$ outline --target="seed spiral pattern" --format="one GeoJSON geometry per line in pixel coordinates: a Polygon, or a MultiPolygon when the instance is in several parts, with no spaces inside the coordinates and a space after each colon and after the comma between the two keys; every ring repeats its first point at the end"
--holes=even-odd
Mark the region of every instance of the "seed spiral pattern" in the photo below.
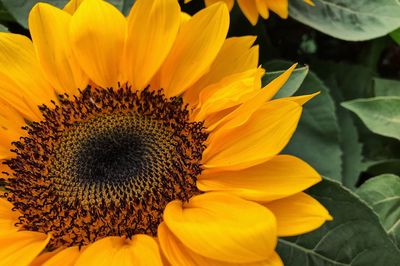
{"type": "Polygon", "coordinates": [[[2,180],[7,191],[4,195],[22,215],[19,219],[19,224],[23,229],[47,233],[51,232],[53,236],[48,246],[49,250],[62,246],[85,245],[107,236],[130,236],[140,233],[156,235],[158,225],[162,220],[162,213],[167,203],[175,199],[186,201],[191,197],[199,193],[196,187],[196,179],[202,170],[200,163],[207,136],[202,122],[189,121],[189,113],[181,98],[166,99],[161,90],[157,91],[144,90],[135,92],[128,86],[116,89],[88,88],[72,99],[67,95],[61,95],[51,108],[44,105],[40,107],[44,118],[39,122],[31,122],[25,128],[27,135],[14,143],[16,156],[6,162],[11,170],[8,178],[2,180]]]}

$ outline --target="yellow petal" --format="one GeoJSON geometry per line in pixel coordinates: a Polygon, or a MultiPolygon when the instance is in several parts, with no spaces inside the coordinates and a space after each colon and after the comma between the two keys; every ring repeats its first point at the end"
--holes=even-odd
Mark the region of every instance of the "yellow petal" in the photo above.
{"type": "Polygon", "coordinates": [[[128,265],[141,266],[153,265],[155,266],[162,265],[158,244],[153,238],[146,235],[135,235],[130,240],[120,237],[107,237],[99,240],[88,246],[82,253],[75,265],[78,266],[92,266],[128,265]]]}
{"type": "Polygon", "coordinates": [[[224,79],[219,83],[209,86],[203,90],[200,95],[200,101],[195,118],[195,120],[207,120],[207,117],[215,113],[231,107],[236,106],[247,100],[260,90],[262,77],[265,72],[263,69],[259,68],[246,71],[238,74],[232,75],[224,79]]]}
{"type": "Polygon", "coordinates": [[[278,236],[293,236],[306,233],[316,229],[326,222],[332,219],[327,210],[316,200],[310,196],[304,193],[299,193],[292,196],[263,204],[265,206],[274,213],[277,220],[278,228],[278,236]]]}
{"type": "Polygon", "coordinates": [[[222,126],[217,131],[212,133],[207,149],[204,151],[203,156],[204,167],[207,169],[215,168],[215,170],[237,170],[252,166],[266,161],[276,155],[286,146],[297,126],[302,110],[301,106],[294,102],[283,100],[275,100],[265,104],[262,108],[253,113],[246,123],[240,126],[232,128],[229,123],[222,126]]]}
{"type": "Polygon", "coordinates": [[[14,154],[9,150],[12,149],[11,142],[18,140],[22,136],[23,136],[27,133],[20,128],[26,124],[23,117],[13,108],[7,103],[0,99],[0,159],[3,159],[11,157],[14,154]]]}
{"type": "Polygon", "coordinates": [[[172,233],[187,247],[196,253],[208,258],[216,260],[239,263],[246,263],[266,260],[272,253],[275,247],[277,239],[276,237],[275,218],[267,209],[256,203],[244,200],[232,195],[221,193],[212,193],[201,194],[190,199],[188,203],[183,203],[177,200],[169,203],[166,207],[164,213],[164,221],[172,233]]]}
{"type": "Polygon", "coordinates": [[[210,67],[210,70],[186,91],[185,90],[184,100],[194,106],[198,103],[198,98],[201,91],[208,86],[220,82],[222,79],[235,74],[258,68],[258,46],[251,47],[257,38],[254,36],[245,36],[241,37],[233,37],[226,39],[216,58],[210,67]]]}
{"type": "Polygon", "coordinates": [[[73,52],[82,68],[92,81],[98,85],[104,87],[117,86],[120,76],[121,60],[125,41],[127,24],[123,15],[113,6],[105,1],[97,0],[85,0],[79,7],[72,17],[70,25],[70,36],[73,52]]]}
{"type": "Polygon", "coordinates": [[[78,246],[74,246],[62,250],[57,252],[49,258],[43,262],[42,266],[56,266],[60,265],[67,266],[73,266],[79,257],[81,253],[78,246]]]}
{"type": "Polygon", "coordinates": [[[318,92],[311,94],[307,95],[295,96],[284,98],[280,98],[283,99],[290,100],[295,102],[299,104],[299,105],[303,105],[316,96],[320,94],[320,92],[318,92]]]}
{"type": "Polygon", "coordinates": [[[86,1],[84,0],[70,0],[65,6],[63,10],[67,12],[72,15],[72,14],[76,13],[75,12],[83,1],[86,1]]]}
{"type": "Polygon", "coordinates": [[[159,68],[167,56],[175,40],[180,24],[180,10],[179,3],[175,0],[156,0],[152,1],[144,0],[138,0],[135,3],[128,17],[128,35],[126,45],[126,53],[124,57],[124,69],[127,73],[128,80],[133,84],[136,89],[141,89],[147,86],[150,80],[159,68]]]}
{"type": "Polygon", "coordinates": [[[271,10],[282,18],[286,19],[288,16],[288,0],[263,0],[266,1],[269,8],[271,10]]]}
{"type": "Polygon", "coordinates": [[[158,229],[158,237],[160,244],[163,253],[170,263],[172,265],[201,265],[224,266],[283,266],[283,265],[278,255],[274,251],[268,260],[258,261],[260,262],[242,263],[233,263],[215,260],[199,255],[183,245],[183,243],[176,238],[164,223],[161,223],[158,229]]]}
{"type": "Polygon", "coordinates": [[[220,50],[225,39],[229,25],[229,14],[225,4],[218,3],[202,10],[196,14],[187,22],[181,27],[174,45],[171,51],[160,70],[159,77],[160,83],[160,87],[165,89],[165,92],[168,97],[179,95],[206,73],[220,50]]]}
{"type": "Polygon", "coordinates": [[[61,248],[59,248],[50,252],[43,252],[32,261],[29,265],[30,266],[43,266],[45,262],[49,260],[59,252],[63,249],[61,248]]]}
{"type": "Polygon", "coordinates": [[[205,0],[206,7],[207,6],[209,6],[215,3],[220,2],[225,2],[223,3],[227,4],[229,10],[231,10],[232,9],[234,4],[234,0],[205,0]]]}
{"type": "MultiPolygon", "coordinates": [[[[237,0],[239,6],[243,13],[252,25],[256,25],[258,20],[258,14],[259,16],[258,10],[256,5],[255,0],[237,0]]],[[[275,1],[277,0],[273,0],[275,1]]]]}
{"type": "Polygon", "coordinates": [[[45,236],[47,235],[41,233],[28,231],[20,231],[1,236],[0,237],[0,252],[1,264],[2,266],[29,265],[42,251],[46,246],[50,239],[50,236],[45,236]]]}
{"type": "Polygon", "coordinates": [[[256,6],[260,15],[265,19],[267,19],[269,16],[268,6],[266,0],[255,0],[256,6]]]}
{"type": "Polygon", "coordinates": [[[37,106],[43,104],[48,104],[51,100],[56,98],[53,90],[44,78],[35,54],[34,48],[31,41],[27,37],[15,34],[7,33],[0,33],[0,98],[9,104],[30,120],[40,120],[41,114],[37,106]]]}
{"type": "Polygon", "coordinates": [[[14,225],[19,221],[18,218],[22,215],[17,211],[12,211],[13,206],[14,207],[11,203],[4,199],[0,199],[0,236],[6,235],[10,233],[17,232],[18,228],[18,227],[14,225]]]}
{"type": "Polygon", "coordinates": [[[233,112],[228,115],[212,126],[207,128],[210,131],[212,131],[219,126],[219,128],[222,124],[225,128],[225,130],[234,128],[244,124],[250,117],[253,113],[264,105],[266,101],[270,100],[279,90],[286,82],[297,65],[298,64],[294,64],[287,70],[268,84],[261,90],[256,94],[245,102],[233,112]]]}
{"type": "Polygon", "coordinates": [[[72,50],[69,44],[69,37],[68,33],[71,16],[67,13],[57,8],[45,3],[39,3],[32,8],[29,17],[29,28],[39,61],[46,76],[51,85],[56,89],[58,93],[62,94],[66,92],[72,95],[77,93],[79,88],[84,89],[88,83],[88,79],[81,69],[77,61],[72,54],[72,50]]]}
{"type": "Polygon", "coordinates": [[[269,201],[278,199],[292,195],[302,191],[321,181],[321,177],[313,168],[303,161],[291,155],[279,155],[263,163],[255,166],[238,171],[213,171],[213,169],[207,169],[203,171],[197,182],[198,188],[203,191],[224,191],[235,194],[246,199],[258,201],[269,201]]]}
{"type": "Polygon", "coordinates": [[[312,6],[315,6],[315,4],[310,0],[305,0],[303,1],[312,6]]]}

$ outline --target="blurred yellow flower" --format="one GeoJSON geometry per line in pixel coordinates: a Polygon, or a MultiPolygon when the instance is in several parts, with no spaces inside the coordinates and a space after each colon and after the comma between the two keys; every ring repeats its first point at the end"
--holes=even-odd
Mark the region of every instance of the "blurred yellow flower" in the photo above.
{"type": "MultiPolygon", "coordinates": [[[[265,19],[269,18],[269,10],[270,10],[278,15],[282,18],[286,19],[288,16],[288,0],[237,0],[239,6],[243,13],[252,25],[256,25],[258,20],[259,15],[265,19]]],[[[234,4],[234,0],[204,0],[205,4],[208,6],[217,2],[225,2],[230,10],[231,10],[234,4]]],[[[311,0],[305,0],[303,1],[310,5],[315,5],[311,0]]],[[[185,0],[185,4],[191,1],[193,0],[185,0]]]]}

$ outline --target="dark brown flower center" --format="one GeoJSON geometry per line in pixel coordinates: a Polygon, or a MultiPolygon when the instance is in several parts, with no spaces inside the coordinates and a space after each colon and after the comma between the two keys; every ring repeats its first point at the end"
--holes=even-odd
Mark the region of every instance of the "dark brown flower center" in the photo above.
{"type": "Polygon", "coordinates": [[[162,219],[162,213],[167,203],[175,199],[185,201],[199,192],[196,187],[196,178],[201,172],[201,158],[207,136],[202,123],[189,121],[188,111],[180,98],[165,99],[161,91],[151,92],[147,89],[140,92],[134,92],[128,87],[116,89],[87,89],[72,100],[66,95],[60,96],[59,103],[54,103],[53,109],[46,106],[40,107],[44,117],[43,121],[30,123],[26,128],[28,135],[14,143],[16,156],[5,163],[12,169],[9,179],[5,180],[6,196],[22,214],[19,221],[23,229],[49,233],[53,236],[48,248],[53,249],[62,246],[85,245],[107,236],[131,236],[138,233],[156,235],[157,228],[162,219]]]}

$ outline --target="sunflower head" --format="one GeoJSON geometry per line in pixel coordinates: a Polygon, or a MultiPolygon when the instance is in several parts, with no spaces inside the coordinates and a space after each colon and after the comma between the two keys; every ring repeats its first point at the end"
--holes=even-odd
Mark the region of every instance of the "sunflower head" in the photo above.
{"type": "Polygon", "coordinates": [[[70,1],[63,10],[40,2],[30,12],[29,23],[32,40],[20,35],[0,32],[0,157],[2,165],[4,191],[0,200],[0,220],[5,226],[0,229],[0,239],[6,248],[0,248],[0,257],[5,259],[4,265],[54,264],[95,265],[103,264],[160,265],[166,262],[176,265],[282,264],[274,250],[279,236],[297,235],[315,229],[331,218],[322,205],[301,191],[320,181],[320,176],[308,164],[293,156],[278,154],[288,142],[298,123],[303,104],[315,95],[272,99],[289,77],[295,65],[265,87],[261,88],[261,78],[265,71],[258,64],[258,49],[252,36],[226,38],[229,25],[229,12],[225,4],[215,3],[191,17],[182,14],[176,0],[137,0],[127,18],[109,3],[99,0],[70,1]]]}

